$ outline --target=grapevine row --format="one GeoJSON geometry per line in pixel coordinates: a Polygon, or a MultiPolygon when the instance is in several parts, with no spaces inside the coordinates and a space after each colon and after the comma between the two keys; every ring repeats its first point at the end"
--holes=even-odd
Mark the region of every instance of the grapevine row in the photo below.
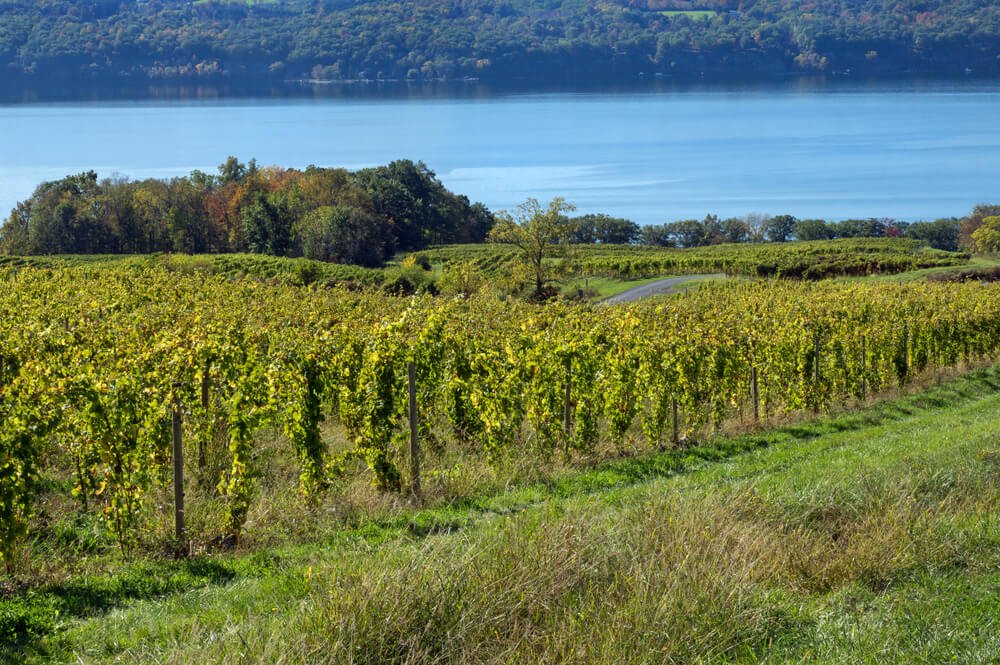
{"type": "Polygon", "coordinates": [[[379,294],[303,288],[145,270],[20,270],[3,273],[0,294],[0,551],[6,556],[23,535],[43,465],[59,463],[70,476],[82,510],[99,512],[126,554],[142,533],[141,517],[151,489],[169,483],[172,404],[183,405],[186,438],[201,470],[205,451],[224,436],[226,467],[203,472],[227,505],[227,533],[238,535],[253,505],[258,468],[255,439],[264,427],[283,432],[299,461],[301,494],[309,500],[319,499],[334,479],[362,462],[381,489],[398,492],[411,481],[400,461],[406,438],[407,366],[415,366],[421,437],[448,436],[472,453],[495,459],[516,455],[570,455],[591,450],[602,435],[620,447],[636,437],[655,447],[727,418],[748,403],[754,383],[762,414],[814,409],[904,383],[913,373],[991,356],[1000,350],[1000,293],[996,286],[741,282],[713,285],[668,301],[615,307],[575,304],[534,305],[488,298],[394,298],[379,294]],[[353,442],[349,451],[333,454],[322,436],[324,419],[336,420],[353,442]],[[675,410],[683,414],[679,433],[673,431],[675,410]]]}

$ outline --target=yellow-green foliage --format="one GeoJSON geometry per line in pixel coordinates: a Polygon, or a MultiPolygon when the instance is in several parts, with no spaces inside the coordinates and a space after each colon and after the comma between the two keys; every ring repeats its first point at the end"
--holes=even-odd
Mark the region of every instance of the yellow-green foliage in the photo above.
{"type": "Polygon", "coordinates": [[[1,448],[8,463],[0,477],[0,494],[10,508],[0,519],[7,549],[21,532],[30,501],[37,456],[66,461],[78,495],[101,514],[127,553],[149,489],[164,485],[168,479],[170,405],[176,398],[191,415],[189,436],[201,441],[200,427],[226,429],[225,471],[217,486],[229,505],[229,530],[237,535],[253,500],[255,476],[254,433],[264,427],[287,431],[299,455],[303,493],[321,492],[331,478],[363,460],[378,487],[397,490],[408,481],[397,463],[405,430],[407,362],[416,363],[421,416],[473,451],[502,459],[527,451],[544,457],[590,451],[601,431],[619,446],[640,436],[656,447],[668,440],[673,404],[679,408],[681,436],[722,421],[747,403],[752,370],[758,371],[761,414],[817,408],[903,383],[915,372],[977,359],[1000,351],[1000,286],[744,282],[712,285],[668,301],[613,308],[576,304],[533,305],[490,298],[390,297],[381,293],[311,288],[125,266],[121,268],[11,269],[0,278],[1,448]],[[337,421],[355,444],[348,452],[331,456],[318,433],[318,422],[328,416],[337,421]]]}
{"type": "Polygon", "coordinates": [[[978,251],[986,253],[994,253],[1000,251],[1000,216],[991,216],[983,219],[982,223],[972,234],[972,239],[978,251]]]}
{"type": "MultiPolygon", "coordinates": [[[[968,261],[968,255],[929,249],[919,241],[893,238],[857,238],[847,239],[784,243],[728,244],[682,249],[647,246],[597,245],[573,245],[572,262],[576,274],[629,280],[668,274],[684,274],[722,272],[733,275],[774,276],[814,280],[829,277],[897,273],[920,268],[960,265],[968,261]]],[[[445,263],[472,261],[487,275],[500,275],[513,272],[518,264],[519,251],[511,245],[454,245],[426,251],[425,255],[432,261],[445,263]]]]}

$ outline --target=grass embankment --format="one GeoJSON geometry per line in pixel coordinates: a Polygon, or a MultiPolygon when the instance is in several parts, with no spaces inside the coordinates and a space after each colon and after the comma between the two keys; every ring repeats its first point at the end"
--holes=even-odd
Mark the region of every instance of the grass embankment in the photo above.
{"type": "Polygon", "coordinates": [[[360,525],[324,542],[236,557],[127,568],[112,578],[85,579],[36,592],[25,604],[60,606],[62,630],[29,641],[7,656],[17,661],[228,662],[881,662],[987,662],[1000,657],[1000,473],[1000,369],[977,373],[870,409],[742,437],[715,439],[700,447],[622,460],[532,486],[360,525]]]}

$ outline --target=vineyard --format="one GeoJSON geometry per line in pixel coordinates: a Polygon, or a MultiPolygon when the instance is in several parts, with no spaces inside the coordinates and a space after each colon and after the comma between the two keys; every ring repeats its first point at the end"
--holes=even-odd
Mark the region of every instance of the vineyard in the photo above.
{"type": "Polygon", "coordinates": [[[788,412],[817,411],[905,383],[919,372],[991,357],[1000,350],[1000,292],[996,285],[748,281],[714,284],[664,302],[612,307],[567,302],[540,306],[493,297],[391,297],[379,292],[306,287],[147,267],[5,268],[0,301],[0,544],[8,561],[31,524],[33,507],[42,487],[74,497],[80,513],[97,516],[126,556],[146,538],[150,511],[164,509],[149,498],[171,486],[173,424],[181,425],[187,482],[202,485],[224,515],[203,538],[235,543],[270,471],[258,445],[262,432],[275,432],[297,462],[301,501],[315,504],[345,477],[364,475],[384,493],[411,493],[419,482],[409,452],[410,431],[429,454],[446,446],[491,463],[517,457],[544,460],[588,455],[599,443],[620,449],[681,445],[735,416],[762,422],[788,412]],[[408,418],[411,371],[417,419],[408,418]],[[331,427],[349,445],[331,446],[331,427]]]}
{"type": "Polygon", "coordinates": [[[158,269],[181,273],[211,274],[233,279],[256,279],[295,285],[319,284],[328,286],[339,285],[358,287],[381,285],[387,279],[386,270],[300,258],[289,259],[257,254],[214,254],[192,255],[154,254],[150,255],[61,255],[39,256],[0,256],[0,269],[22,267],[56,269],[62,268],[91,269],[100,272],[113,267],[135,271],[158,269]]]}
{"type": "MultiPolygon", "coordinates": [[[[831,277],[868,275],[883,273],[892,274],[916,269],[960,265],[968,261],[969,255],[930,249],[918,241],[893,238],[862,238],[788,243],[728,244],[686,249],[675,249],[646,246],[590,245],[575,247],[571,253],[575,268],[581,275],[610,277],[620,279],[637,279],[666,274],[717,272],[738,275],[816,280],[831,277]]],[[[471,262],[487,275],[504,274],[517,260],[518,254],[513,248],[493,245],[454,245],[421,252],[433,263],[471,262]]]]}
{"type": "MultiPolygon", "coordinates": [[[[913,240],[868,238],[786,243],[720,245],[688,249],[671,249],[646,246],[592,245],[573,246],[565,258],[548,260],[562,262],[561,277],[603,277],[615,280],[634,280],[666,275],[724,272],[730,275],[816,280],[829,277],[893,274],[917,269],[967,265],[969,258],[966,254],[933,250],[913,240]]],[[[198,254],[0,256],[0,268],[89,269],[100,272],[110,268],[138,271],[159,269],[181,274],[209,274],[234,279],[252,279],[301,286],[313,284],[327,287],[340,285],[352,289],[379,287],[396,294],[430,290],[449,292],[449,281],[459,283],[472,277],[486,279],[512,293],[518,290],[516,276],[521,258],[516,248],[501,244],[446,245],[407,256],[417,260],[407,268],[399,263],[378,269],[299,258],[292,259],[258,254],[198,254]]]]}

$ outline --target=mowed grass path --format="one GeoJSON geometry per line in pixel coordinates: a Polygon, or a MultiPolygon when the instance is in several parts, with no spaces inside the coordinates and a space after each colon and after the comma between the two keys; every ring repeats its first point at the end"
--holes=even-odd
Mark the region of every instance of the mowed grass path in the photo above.
{"type": "Polygon", "coordinates": [[[703,447],[632,458],[534,486],[344,532],[343,539],[215,563],[233,572],[184,591],[116,604],[105,613],[68,618],[63,628],[7,654],[23,661],[113,662],[408,663],[741,663],[770,662],[886,663],[999,662],[1000,654],[1000,370],[987,370],[866,410],[744,437],[714,440],[703,447]]]}

